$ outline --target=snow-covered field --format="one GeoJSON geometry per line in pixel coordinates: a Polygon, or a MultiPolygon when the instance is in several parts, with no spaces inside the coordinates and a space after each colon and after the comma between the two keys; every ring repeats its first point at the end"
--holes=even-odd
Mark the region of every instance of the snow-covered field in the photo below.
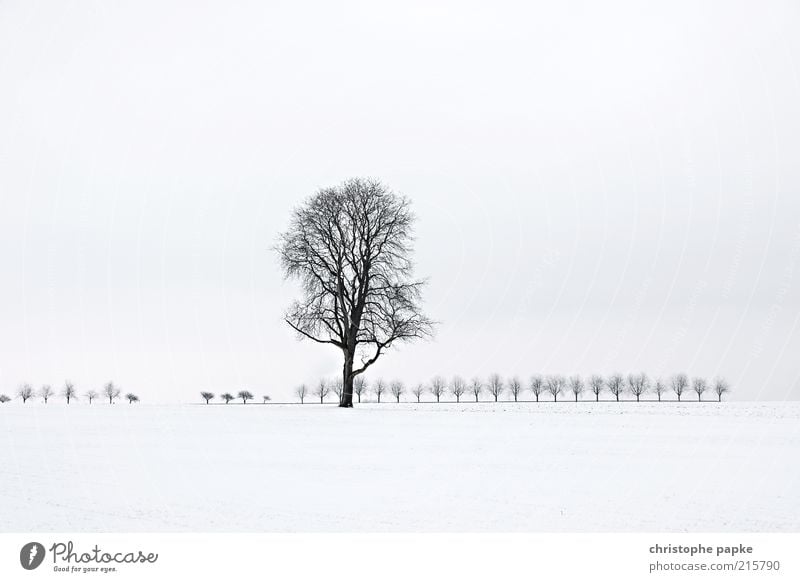
{"type": "Polygon", "coordinates": [[[45,531],[306,531],[766,531],[800,531],[800,403],[659,404],[655,403],[384,404],[341,410],[331,405],[105,405],[13,403],[0,406],[0,532],[45,531]]]}

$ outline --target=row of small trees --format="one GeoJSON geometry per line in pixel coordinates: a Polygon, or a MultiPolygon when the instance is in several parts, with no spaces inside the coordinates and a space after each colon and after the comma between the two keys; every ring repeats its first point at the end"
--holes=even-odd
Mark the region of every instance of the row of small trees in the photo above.
{"type": "MultiPolygon", "coordinates": [[[[46,405],[52,397],[56,396],[56,392],[51,385],[44,384],[39,390],[35,390],[31,385],[26,383],[21,385],[17,391],[17,397],[21,399],[24,404],[30,400],[38,397],[43,399],[46,405]]],[[[107,399],[111,405],[121,394],[121,390],[112,383],[114,382],[108,382],[102,389],[100,393],[92,389],[85,392],[84,396],[90,404],[96,399],[102,397],[107,399]]],[[[77,389],[72,382],[66,381],[63,388],[58,395],[66,399],[67,404],[79,398],[77,389]]],[[[126,393],[125,398],[131,404],[139,401],[138,396],[132,393],[126,393]]],[[[0,394],[0,403],[10,402],[11,398],[4,394],[0,394]]]]}
{"type": "MultiPolygon", "coordinates": [[[[599,401],[602,394],[608,393],[618,402],[627,392],[639,402],[645,394],[653,393],[659,402],[669,393],[673,393],[680,402],[686,393],[695,393],[698,401],[702,401],[705,393],[711,390],[716,396],[718,401],[722,401],[723,395],[730,391],[730,384],[724,378],[716,378],[712,383],[701,377],[689,378],[686,374],[678,373],[667,380],[657,379],[652,380],[644,373],[626,375],[612,374],[606,377],[594,374],[585,380],[579,375],[568,377],[560,375],[532,376],[526,386],[517,376],[505,380],[498,374],[491,374],[486,381],[476,377],[468,382],[460,376],[453,377],[449,382],[441,376],[434,377],[428,384],[418,384],[409,391],[420,403],[423,394],[429,393],[439,402],[448,393],[455,397],[457,403],[464,397],[469,397],[478,402],[482,394],[488,393],[496,403],[506,392],[516,402],[522,397],[526,388],[539,402],[541,397],[548,397],[557,402],[561,394],[570,394],[574,401],[582,400],[585,393],[590,393],[595,401],[599,401]]],[[[380,404],[383,395],[390,395],[398,403],[406,392],[406,386],[400,381],[386,382],[378,378],[371,384],[362,376],[357,376],[354,381],[353,391],[359,402],[367,394],[372,393],[380,404]]],[[[313,397],[323,403],[330,394],[334,394],[341,400],[341,382],[322,379],[311,391],[304,383],[296,389],[295,394],[302,404],[308,397],[313,397]]]]}
{"type": "MultiPolygon", "coordinates": [[[[248,401],[255,398],[251,392],[247,390],[243,390],[238,392],[236,396],[228,392],[222,394],[218,397],[227,404],[236,399],[241,399],[243,404],[247,404],[248,401]]],[[[215,393],[204,391],[200,393],[206,404],[209,404],[211,400],[216,398],[215,393]]],[[[271,402],[271,397],[268,395],[263,395],[263,403],[271,402]]]]}

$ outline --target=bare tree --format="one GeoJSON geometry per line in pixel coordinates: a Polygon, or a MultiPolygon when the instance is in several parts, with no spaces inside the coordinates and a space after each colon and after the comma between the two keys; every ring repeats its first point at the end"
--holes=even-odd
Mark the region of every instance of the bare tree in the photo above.
{"type": "Polygon", "coordinates": [[[390,390],[393,396],[396,398],[396,402],[399,403],[401,395],[403,394],[405,389],[403,383],[399,381],[393,381],[390,386],[390,390]]]}
{"type": "Polygon", "coordinates": [[[368,385],[364,376],[360,375],[354,378],[353,387],[354,393],[357,395],[358,401],[360,404],[362,395],[368,390],[368,385]]]}
{"type": "Polygon", "coordinates": [[[29,384],[24,384],[19,387],[17,394],[23,401],[24,404],[34,395],[34,391],[33,387],[29,384]]]}
{"type": "Polygon", "coordinates": [[[599,401],[599,395],[602,391],[604,386],[604,380],[602,376],[598,375],[592,375],[589,380],[589,386],[591,391],[595,396],[597,401],[599,401]]]}
{"type": "Polygon", "coordinates": [[[539,402],[540,396],[543,392],[545,388],[545,383],[542,377],[537,375],[531,377],[529,384],[529,388],[534,395],[537,403],[539,402]]]}
{"type": "Polygon", "coordinates": [[[584,385],[583,381],[580,376],[576,375],[569,378],[569,388],[574,396],[575,402],[577,402],[581,393],[582,393],[584,389],[584,385]]]}
{"type": "Polygon", "coordinates": [[[491,395],[494,397],[494,401],[497,402],[499,397],[502,393],[504,389],[503,381],[499,374],[494,373],[489,376],[487,388],[491,395]]]}
{"type": "Polygon", "coordinates": [[[77,399],[77,392],[75,388],[73,383],[67,380],[61,394],[66,400],[68,405],[72,398],[77,399]]]}
{"type": "Polygon", "coordinates": [[[471,380],[470,389],[475,398],[475,402],[479,402],[479,396],[483,389],[483,384],[480,378],[476,377],[471,380]]]}
{"type": "Polygon", "coordinates": [[[302,405],[303,403],[304,405],[304,400],[307,394],[307,386],[304,384],[302,384],[296,388],[295,392],[296,396],[300,399],[302,405]]]}
{"type": "Polygon", "coordinates": [[[46,405],[49,399],[54,393],[53,388],[49,385],[43,385],[41,389],[39,394],[43,399],[46,405]]]}
{"type": "Polygon", "coordinates": [[[129,402],[129,404],[140,401],[139,400],[138,396],[132,393],[126,393],[125,397],[129,402]]]}
{"type": "Polygon", "coordinates": [[[206,404],[209,404],[210,400],[214,398],[215,397],[214,393],[206,391],[204,391],[200,393],[202,398],[204,399],[206,404]]]}
{"type": "Polygon", "coordinates": [[[86,392],[86,397],[88,400],[90,405],[92,403],[94,399],[98,397],[98,393],[94,390],[91,389],[86,392]]]}
{"type": "Polygon", "coordinates": [[[563,391],[563,389],[566,384],[566,380],[563,376],[557,375],[550,375],[546,380],[546,389],[553,397],[554,402],[556,402],[559,394],[563,391]]]}
{"type": "Polygon", "coordinates": [[[435,376],[431,383],[430,391],[436,398],[437,403],[440,402],[440,397],[444,394],[446,387],[446,383],[445,379],[440,376],[435,376]]]}
{"type": "Polygon", "coordinates": [[[665,382],[661,378],[657,378],[653,384],[653,390],[656,394],[659,402],[662,400],[662,396],[666,391],[667,387],[665,382]]]}
{"type": "Polygon", "coordinates": [[[235,398],[231,393],[224,393],[220,396],[225,402],[227,404],[235,398]]]}
{"type": "Polygon", "coordinates": [[[702,401],[702,395],[706,390],[708,386],[706,380],[699,377],[695,377],[692,382],[692,390],[696,393],[698,397],[698,401],[702,401]]]}
{"type": "Polygon", "coordinates": [[[243,404],[247,404],[247,400],[250,400],[254,398],[253,394],[250,391],[244,390],[238,392],[237,397],[243,400],[243,404]]]}
{"type": "Polygon", "coordinates": [[[412,393],[416,398],[418,403],[419,402],[420,402],[422,392],[423,394],[425,390],[425,389],[423,384],[419,383],[412,389],[412,393]]]}
{"type": "Polygon", "coordinates": [[[630,392],[636,397],[636,401],[639,402],[641,395],[648,389],[648,379],[646,373],[641,373],[639,374],[630,374],[627,379],[630,392]]]}
{"type": "Polygon", "coordinates": [[[4,404],[5,403],[9,402],[11,399],[11,398],[4,394],[0,394],[0,403],[4,404]]]}
{"type": "Polygon", "coordinates": [[[616,373],[609,376],[606,384],[610,392],[614,395],[617,402],[620,400],[620,395],[624,389],[624,378],[620,373],[616,373]]]}
{"type": "Polygon", "coordinates": [[[715,379],[714,387],[714,391],[718,397],[718,401],[721,402],[723,394],[730,392],[730,385],[724,378],[719,377],[715,379]]]}
{"type": "Polygon", "coordinates": [[[373,391],[377,398],[377,402],[380,403],[381,399],[381,395],[386,392],[386,383],[381,379],[377,379],[373,387],[373,391]]]}
{"type": "Polygon", "coordinates": [[[456,401],[459,402],[461,397],[466,391],[466,383],[462,377],[458,376],[454,376],[451,382],[450,389],[451,393],[456,397],[456,401]]]}
{"type": "Polygon", "coordinates": [[[393,192],[378,181],[355,178],[347,181],[337,187],[321,189],[293,212],[288,230],[282,234],[277,248],[286,278],[298,279],[303,285],[303,298],[294,303],[286,313],[285,320],[301,337],[337,347],[343,355],[342,383],[345,389],[339,406],[352,408],[353,378],[367,370],[392,344],[430,337],[434,323],[420,312],[421,292],[425,281],[413,280],[412,247],[414,217],[408,199],[393,192]]]}
{"type": "Polygon", "coordinates": [[[324,399],[327,397],[330,391],[330,387],[325,379],[320,379],[320,380],[313,394],[319,398],[321,404],[324,403],[324,399]]]}
{"type": "Polygon", "coordinates": [[[681,400],[682,395],[688,387],[689,382],[687,375],[683,373],[679,373],[672,378],[671,383],[672,390],[676,394],[678,401],[682,401],[681,400]]]}
{"type": "Polygon", "coordinates": [[[263,399],[262,403],[266,404],[267,402],[271,401],[271,397],[268,395],[263,395],[263,399]]]}
{"type": "Polygon", "coordinates": [[[508,387],[509,393],[510,391],[516,403],[520,394],[522,390],[522,383],[518,377],[514,377],[509,380],[508,387]]]}
{"type": "Polygon", "coordinates": [[[104,386],[103,391],[104,396],[108,398],[110,404],[113,404],[113,400],[118,397],[119,397],[121,392],[119,388],[114,385],[113,382],[109,382],[104,386]]]}
{"type": "Polygon", "coordinates": [[[331,389],[331,390],[336,396],[338,401],[341,402],[342,397],[343,393],[343,387],[340,381],[334,380],[330,380],[332,381],[328,381],[328,385],[331,389]]]}

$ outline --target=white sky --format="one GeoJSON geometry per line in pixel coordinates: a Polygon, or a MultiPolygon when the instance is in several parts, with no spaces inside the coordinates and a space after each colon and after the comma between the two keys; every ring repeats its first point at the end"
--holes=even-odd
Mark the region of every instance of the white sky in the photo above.
{"type": "Polygon", "coordinates": [[[332,349],[297,340],[280,318],[297,288],[283,281],[271,246],[293,207],[315,190],[355,175],[378,177],[413,199],[418,216],[418,272],[431,279],[426,304],[429,315],[443,322],[435,341],[393,351],[370,374],[415,383],[435,375],[472,375],[636,371],[728,376],[738,398],[800,398],[800,162],[800,6],[795,2],[585,2],[138,2],[0,2],[0,392],[13,393],[20,382],[61,384],[68,377],[83,391],[110,379],[150,401],[196,401],[198,390],[249,390],[289,400],[296,384],[338,374],[341,356],[332,349]]]}

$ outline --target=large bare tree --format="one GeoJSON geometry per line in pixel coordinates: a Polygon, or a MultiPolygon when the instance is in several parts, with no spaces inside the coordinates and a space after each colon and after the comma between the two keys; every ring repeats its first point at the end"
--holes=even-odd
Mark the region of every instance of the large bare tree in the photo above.
{"type": "Polygon", "coordinates": [[[77,392],[73,383],[67,380],[61,394],[66,400],[68,405],[72,398],[77,399],[77,392]]]}
{"type": "MultiPolygon", "coordinates": [[[[425,389],[424,385],[422,383],[418,383],[412,390],[412,394],[416,397],[418,403],[420,402],[421,398],[421,394],[424,393],[425,389]]],[[[356,378],[357,382],[358,378],[356,378]]]]}
{"type": "Polygon", "coordinates": [[[286,277],[302,282],[303,296],[286,311],[285,320],[301,337],[337,347],[343,354],[342,384],[343,390],[340,407],[353,407],[353,379],[368,369],[393,344],[431,336],[434,323],[421,312],[421,291],[425,282],[413,278],[412,250],[414,217],[408,199],[391,191],[379,181],[357,178],[346,181],[338,187],[321,189],[294,210],[288,231],[282,233],[277,248],[286,277]]]}

